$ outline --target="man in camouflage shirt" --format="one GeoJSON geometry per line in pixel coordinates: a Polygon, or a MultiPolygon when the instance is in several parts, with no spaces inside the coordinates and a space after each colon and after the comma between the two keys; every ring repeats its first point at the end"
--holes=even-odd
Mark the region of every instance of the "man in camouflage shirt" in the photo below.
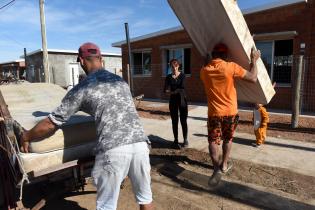
{"type": "Polygon", "coordinates": [[[63,99],[60,106],[55,109],[49,116],[41,121],[32,129],[23,133],[22,138],[24,151],[28,152],[29,141],[37,139],[51,134],[70,118],[70,116],[80,110],[85,112],[94,117],[96,125],[98,141],[95,149],[96,153],[95,162],[92,173],[97,190],[97,209],[100,210],[116,209],[121,183],[126,176],[129,176],[132,184],[136,199],[140,206],[140,209],[153,209],[152,203],[152,199],[150,171],[149,150],[147,145],[148,139],[145,134],[133,102],[129,87],[120,77],[107,71],[102,68],[102,59],[100,50],[98,46],[92,43],[85,43],[79,49],[78,61],[87,75],[88,76],[67,93],[63,99]]]}

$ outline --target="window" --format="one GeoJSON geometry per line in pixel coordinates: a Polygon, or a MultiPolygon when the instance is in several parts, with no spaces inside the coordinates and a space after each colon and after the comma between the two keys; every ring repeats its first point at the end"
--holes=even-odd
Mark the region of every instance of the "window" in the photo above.
{"type": "Polygon", "coordinates": [[[272,81],[282,84],[291,84],[291,74],[293,63],[293,40],[279,40],[277,41],[257,41],[256,44],[257,48],[261,51],[261,57],[267,69],[269,75],[272,81]]]}
{"type": "Polygon", "coordinates": [[[136,53],[132,53],[133,57],[133,74],[136,75],[151,75],[151,52],[134,52],[136,53]]]}
{"type": "Polygon", "coordinates": [[[171,59],[176,59],[179,61],[180,65],[180,70],[186,74],[190,74],[191,72],[191,65],[190,61],[191,53],[191,49],[189,48],[177,48],[173,49],[167,49],[166,52],[166,62],[165,67],[166,71],[165,72],[166,75],[171,73],[171,68],[169,63],[171,59]]]}
{"type": "Polygon", "coordinates": [[[280,83],[291,83],[291,72],[293,64],[293,40],[282,40],[280,41],[275,41],[274,59],[273,80],[280,83]]]}

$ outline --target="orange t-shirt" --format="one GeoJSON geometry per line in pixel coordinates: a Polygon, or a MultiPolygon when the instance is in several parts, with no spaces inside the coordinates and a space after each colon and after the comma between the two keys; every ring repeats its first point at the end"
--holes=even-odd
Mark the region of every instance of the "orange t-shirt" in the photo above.
{"type": "Polygon", "coordinates": [[[229,116],[238,114],[237,107],[237,97],[234,79],[243,78],[247,71],[237,64],[233,62],[227,62],[221,59],[214,59],[209,64],[202,68],[200,73],[200,77],[203,82],[208,102],[208,116],[229,116]]]}

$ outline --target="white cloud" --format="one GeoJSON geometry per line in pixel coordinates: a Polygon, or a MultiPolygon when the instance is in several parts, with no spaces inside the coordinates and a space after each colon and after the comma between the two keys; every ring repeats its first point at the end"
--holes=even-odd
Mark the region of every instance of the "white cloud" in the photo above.
{"type": "MultiPolygon", "coordinates": [[[[99,30],[105,27],[116,26],[116,25],[128,20],[129,17],[133,14],[133,10],[129,8],[113,7],[101,8],[97,11],[92,11],[74,10],[68,11],[66,7],[62,10],[59,8],[54,7],[50,4],[45,7],[45,12],[46,24],[47,30],[54,31],[64,32],[69,33],[88,32],[92,32],[96,30],[99,30]],[[111,11],[106,13],[103,11],[111,11]]],[[[40,29],[39,6],[37,2],[23,1],[19,1],[5,11],[0,13],[0,23],[13,26],[13,24],[25,25],[25,27],[30,28],[35,28],[40,29]]]]}
{"type": "MultiPolygon", "coordinates": [[[[142,7],[157,7],[157,0],[137,0],[133,2],[134,6],[123,6],[117,3],[113,3],[105,4],[104,1],[100,1],[91,7],[90,1],[84,0],[63,1],[47,0],[45,6],[47,38],[48,48],[71,49],[76,49],[79,44],[86,41],[92,41],[98,43],[105,48],[106,51],[121,51],[118,49],[109,47],[111,43],[125,39],[124,23],[128,21],[130,29],[130,36],[133,37],[149,33],[172,26],[169,19],[165,20],[155,20],[154,14],[148,18],[148,11],[142,7]]],[[[12,60],[21,55],[24,46],[30,51],[41,48],[39,9],[38,0],[17,0],[15,4],[0,13],[0,23],[1,27],[0,35],[0,60],[7,56],[16,54],[12,60]],[[1,51],[9,52],[4,56],[1,51]]]]}
{"type": "Polygon", "coordinates": [[[11,47],[9,48],[14,47],[21,47],[20,44],[17,43],[13,41],[7,40],[3,40],[1,37],[0,44],[0,48],[11,47]]]}
{"type": "Polygon", "coordinates": [[[153,8],[154,7],[153,3],[154,5],[154,0],[140,0],[139,2],[139,6],[142,7],[146,7],[153,8]]]}
{"type": "Polygon", "coordinates": [[[150,27],[153,25],[156,25],[157,24],[156,21],[154,21],[150,19],[141,19],[143,20],[139,20],[135,22],[132,26],[135,28],[139,29],[143,28],[150,27]]]}
{"type": "Polygon", "coordinates": [[[126,8],[115,8],[111,8],[111,14],[106,14],[102,11],[86,12],[78,11],[74,13],[66,12],[64,11],[62,12],[51,7],[47,12],[46,18],[47,20],[47,29],[51,31],[56,31],[69,33],[92,32],[96,32],[105,28],[115,26],[122,23],[128,19],[133,13],[132,9],[126,8]]]}
{"type": "Polygon", "coordinates": [[[3,24],[27,24],[28,27],[33,26],[38,26],[39,24],[39,8],[37,7],[36,6],[34,2],[26,1],[17,1],[13,6],[4,11],[0,13],[0,23],[3,24]]]}

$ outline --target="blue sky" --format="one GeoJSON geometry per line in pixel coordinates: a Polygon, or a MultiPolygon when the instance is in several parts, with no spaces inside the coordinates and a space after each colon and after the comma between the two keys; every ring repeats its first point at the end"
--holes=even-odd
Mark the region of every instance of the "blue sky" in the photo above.
{"type": "MultiPolygon", "coordinates": [[[[128,21],[131,38],[175,26],[180,24],[176,17],[168,5],[167,0],[45,0],[47,44],[49,49],[56,49],[77,50],[78,46],[84,42],[89,41],[95,42],[101,47],[102,51],[120,53],[120,48],[111,48],[111,44],[125,39],[124,23],[128,21]]],[[[12,5],[0,10],[0,62],[9,61],[19,59],[19,56],[23,54],[23,48],[26,47],[28,52],[30,52],[41,48],[40,22],[39,19],[39,0],[16,0],[12,5]]],[[[238,0],[239,5],[242,9],[249,8],[276,1],[277,0],[238,0]]],[[[0,0],[0,7],[11,1],[9,0],[0,0]]]]}

